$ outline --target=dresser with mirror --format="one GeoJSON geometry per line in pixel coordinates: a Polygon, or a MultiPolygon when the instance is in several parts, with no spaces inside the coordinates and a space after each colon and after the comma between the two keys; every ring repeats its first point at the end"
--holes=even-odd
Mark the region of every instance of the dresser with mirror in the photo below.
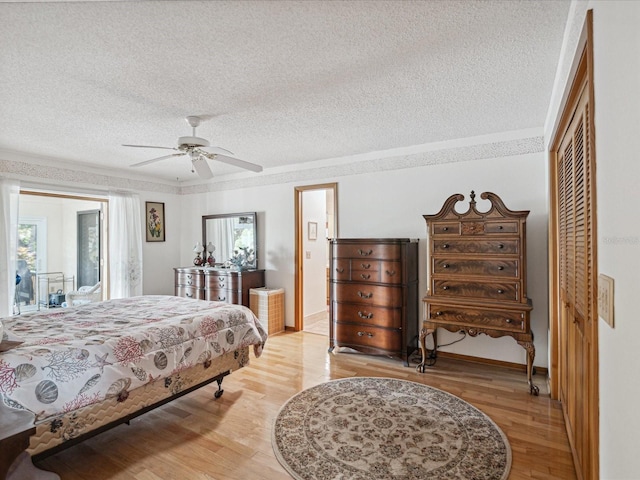
{"type": "Polygon", "coordinates": [[[190,298],[224,302],[249,306],[249,289],[265,287],[265,271],[258,269],[258,255],[257,242],[258,236],[256,212],[251,212],[202,216],[202,243],[204,250],[203,265],[174,268],[175,288],[175,295],[190,298]]]}

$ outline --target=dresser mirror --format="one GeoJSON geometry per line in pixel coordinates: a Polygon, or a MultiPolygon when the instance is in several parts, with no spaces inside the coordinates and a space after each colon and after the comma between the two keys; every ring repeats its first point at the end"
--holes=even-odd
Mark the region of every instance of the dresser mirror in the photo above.
{"type": "Polygon", "coordinates": [[[256,269],[258,264],[257,253],[257,225],[255,211],[246,213],[239,213],[208,215],[202,217],[203,239],[203,245],[206,251],[204,257],[205,261],[211,252],[209,252],[209,243],[215,248],[211,255],[215,258],[214,267],[219,268],[225,268],[236,267],[252,269],[256,269]]]}

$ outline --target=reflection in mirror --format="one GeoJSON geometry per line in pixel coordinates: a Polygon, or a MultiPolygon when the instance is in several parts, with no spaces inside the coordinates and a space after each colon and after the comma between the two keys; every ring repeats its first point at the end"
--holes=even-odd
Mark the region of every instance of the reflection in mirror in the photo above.
{"type": "MultiPolygon", "coordinates": [[[[242,268],[257,268],[258,263],[257,254],[257,235],[256,212],[225,214],[203,216],[203,244],[206,248],[210,242],[215,248],[213,255],[215,262],[215,266],[228,268],[234,264],[241,263],[242,268]]],[[[211,253],[207,250],[207,256],[211,253]]]]}

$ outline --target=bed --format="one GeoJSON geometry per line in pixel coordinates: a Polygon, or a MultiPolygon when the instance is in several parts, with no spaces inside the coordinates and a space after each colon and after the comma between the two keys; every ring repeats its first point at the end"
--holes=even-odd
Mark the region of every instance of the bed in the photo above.
{"type": "MultiPolygon", "coordinates": [[[[268,335],[252,311],[245,306],[168,296],[142,296],[55,309],[3,319],[5,339],[0,345],[8,350],[0,352],[0,405],[5,412],[30,413],[31,422],[24,425],[24,432],[29,432],[28,455],[37,457],[52,453],[132,418],[173,399],[212,382],[217,382],[216,398],[222,394],[222,379],[228,374],[248,364],[250,347],[258,358],[268,335]]],[[[0,479],[10,466],[0,464],[0,479]]],[[[8,451],[7,441],[0,444],[0,450],[8,451]]],[[[14,460],[0,458],[0,463],[14,460]]]]}

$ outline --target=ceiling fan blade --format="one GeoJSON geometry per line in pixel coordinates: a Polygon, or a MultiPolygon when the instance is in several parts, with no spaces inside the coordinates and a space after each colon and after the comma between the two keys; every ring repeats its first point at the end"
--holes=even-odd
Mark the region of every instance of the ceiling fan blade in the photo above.
{"type": "Polygon", "coordinates": [[[192,158],[192,164],[199,177],[202,179],[209,179],[213,178],[213,174],[207,162],[205,156],[200,155],[192,158]]]}
{"type": "Polygon", "coordinates": [[[130,167],[137,167],[142,166],[162,160],[173,157],[185,155],[185,153],[174,153],[176,154],[172,154],[159,157],[148,160],[134,164],[130,165],[130,167]]]}
{"type": "Polygon", "coordinates": [[[200,149],[205,151],[208,153],[218,154],[231,156],[235,155],[230,151],[220,147],[212,146],[208,146],[210,147],[200,147],[200,149]]]}
{"type": "Polygon", "coordinates": [[[143,148],[153,148],[164,149],[177,150],[176,148],[172,147],[153,146],[143,145],[137,145],[123,144],[122,146],[128,147],[143,148]]]}
{"type": "Polygon", "coordinates": [[[262,166],[238,159],[226,155],[216,154],[209,154],[203,152],[208,158],[213,159],[235,166],[256,172],[260,172],[264,169],[262,166]]]}

